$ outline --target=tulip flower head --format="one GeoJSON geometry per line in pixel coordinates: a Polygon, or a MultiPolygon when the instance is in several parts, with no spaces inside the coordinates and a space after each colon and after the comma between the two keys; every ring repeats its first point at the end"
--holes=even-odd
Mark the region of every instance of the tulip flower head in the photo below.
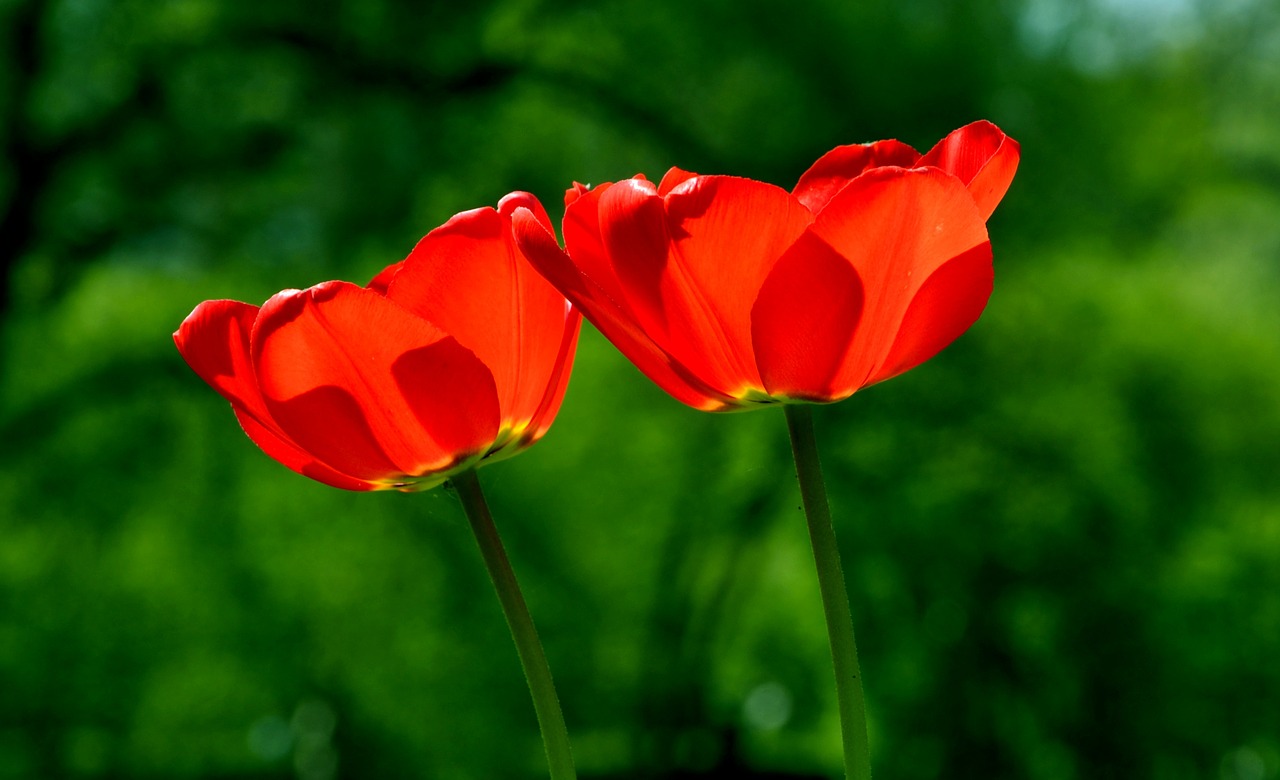
{"type": "Polygon", "coordinates": [[[533,195],[513,192],[493,207],[462,212],[423,238],[406,259],[387,268],[366,287],[339,281],[278,293],[260,307],[229,300],[201,302],[173,336],[177,347],[194,371],[229,402],[247,435],[270,456],[295,471],[329,485],[350,490],[420,490],[435,486],[462,470],[516,453],[544,436],[566,392],[581,316],[528,265],[512,237],[511,213],[518,208],[551,230],[550,219],[533,195]]]}
{"type": "Polygon", "coordinates": [[[566,194],[563,252],[536,213],[518,209],[512,215],[518,243],[533,265],[648,377],[679,401],[707,411],[739,410],[782,402],[833,402],[904,372],[935,355],[977,321],[992,291],[992,256],[985,223],[1008,187],[1018,163],[1019,145],[990,123],[978,122],[952,132],[924,156],[897,140],[838,147],[817,160],[791,192],[767,183],[730,176],[702,176],[673,168],[656,185],[642,176],[589,189],[577,184],[566,194]]]}

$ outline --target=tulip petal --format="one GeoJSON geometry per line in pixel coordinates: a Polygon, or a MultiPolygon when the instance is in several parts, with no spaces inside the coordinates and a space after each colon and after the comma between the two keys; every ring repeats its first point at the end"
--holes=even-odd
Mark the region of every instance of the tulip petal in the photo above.
{"type": "Polygon", "coordinates": [[[268,412],[252,371],[249,349],[250,333],[259,310],[256,306],[228,300],[203,301],[184,321],[174,336],[177,347],[192,369],[231,404],[241,426],[250,439],[269,456],[294,471],[331,486],[351,490],[370,490],[377,486],[339,472],[304,451],[281,430],[268,412]]]}
{"type": "MultiPolygon", "coordinates": [[[[909,306],[920,289],[944,264],[988,242],[985,224],[970,194],[958,178],[936,168],[886,168],[870,171],[851,182],[826,206],[810,230],[851,262],[861,278],[866,298],[862,318],[843,365],[834,382],[836,390],[846,395],[874,380],[891,352],[909,306]]],[[[964,286],[959,294],[970,297],[980,291],[980,286],[964,286]]],[[[953,308],[968,310],[958,303],[953,308]]]]}
{"type": "Polygon", "coordinates": [[[671,167],[663,177],[657,188],[658,195],[664,197],[673,189],[688,180],[697,176],[697,174],[683,170],[677,167],[671,167]]]}
{"type": "MultiPolygon", "coordinates": [[[[621,296],[628,303],[634,315],[641,319],[641,327],[652,334],[666,331],[666,311],[662,301],[662,275],[667,264],[669,243],[663,199],[657,195],[656,186],[646,180],[633,178],[619,182],[602,192],[598,199],[599,217],[598,225],[603,263],[609,267],[618,283],[621,296]],[[660,329],[650,329],[654,325],[660,325],[660,329]]],[[[566,230],[566,246],[572,251],[575,246],[567,243],[569,234],[566,230]]]]}
{"type": "Polygon", "coordinates": [[[563,200],[565,208],[581,197],[591,191],[590,186],[575,181],[572,186],[566,190],[563,200]]]}
{"type": "Polygon", "coordinates": [[[596,204],[600,192],[612,185],[604,185],[596,190],[582,193],[566,211],[564,227],[566,236],[575,236],[576,248],[573,260],[561,249],[546,226],[526,209],[517,209],[512,216],[514,232],[521,250],[540,274],[558,289],[611,342],[643,373],[676,399],[692,407],[710,410],[724,408],[732,400],[709,387],[659,348],[645,332],[638,328],[623,298],[616,278],[603,257],[603,249],[599,242],[596,204]]]}
{"type": "Polygon", "coordinates": [[[580,333],[581,313],[565,299],[566,320],[572,323],[565,328],[559,351],[550,373],[551,381],[544,393],[541,401],[530,420],[524,439],[530,443],[537,441],[546,433],[557,414],[566,393],[580,333]]]}
{"type": "Polygon", "coordinates": [[[985,307],[993,288],[992,248],[988,241],[947,261],[929,277],[911,301],[889,354],[867,384],[880,382],[902,373],[931,358],[961,335],[978,319],[985,307]]]}
{"type": "Polygon", "coordinates": [[[317,460],[277,433],[274,421],[270,427],[265,426],[254,417],[237,408],[235,412],[237,419],[248,436],[269,456],[297,473],[332,487],[355,491],[366,491],[384,488],[388,486],[346,475],[317,460]]]}
{"type": "Polygon", "coordinates": [[[396,263],[389,265],[376,275],[366,286],[370,289],[375,291],[385,296],[386,295],[391,282],[399,272],[403,266],[405,261],[403,260],[396,263]]]}
{"type": "Polygon", "coordinates": [[[816,236],[806,232],[778,261],[764,283],[752,310],[752,332],[756,358],[764,385],[770,396],[825,402],[843,397],[831,383],[844,360],[862,313],[864,295],[859,275],[849,261],[816,236]]]}
{"type": "Polygon", "coordinates": [[[543,276],[547,279],[578,307],[579,302],[567,293],[565,288],[547,273],[554,261],[540,266],[538,260],[558,261],[563,257],[564,265],[559,270],[572,272],[564,276],[564,281],[576,280],[579,273],[591,282],[601,295],[630,312],[625,306],[625,296],[606,254],[600,236],[599,201],[614,185],[608,182],[590,190],[578,185],[566,193],[566,207],[562,225],[566,249],[573,248],[572,260],[555,241],[554,232],[536,219],[523,220],[524,230],[517,225],[514,231],[521,249],[543,276]],[[532,240],[527,246],[521,237],[532,240]]]}
{"type": "Polygon", "coordinates": [[[569,331],[578,327],[579,314],[566,309],[565,298],[535,271],[520,252],[512,233],[510,211],[518,207],[530,208],[548,230],[551,223],[538,201],[528,193],[514,193],[503,200],[501,212],[488,207],[462,212],[418,242],[387,291],[388,298],[442,329],[475,354],[491,370],[498,392],[503,423],[522,429],[538,412],[549,387],[559,384],[557,371],[566,371],[570,365],[561,361],[564,342],[573,336],[569,331]]]}
{"type": "Polygon", "coordinates": [[[343,282],[330,282],[302,291],[289,291],[273,297],[262,308],[251,335],[251,357],[267,408],[282,430],[302,448],[341,471],[361,479],[393,486],[441,471],[484,452],[498,432],[498,403],[492,375],[476,356],[443,331],[373,291],[343,282]]]}
{"type": "Polygon", "coordinates": [[[491,371],[475,354],[451,336],[434,343],[404,351],[391,363],[391,373],[408,407],[424,430],[444,452],[452,454],[453,459],[483,453],[496,436],[500,423],[497,389],[491,371]]]}
{"type": "Polygon", "coordinates": [[[183,322],[174,336],[175,344],[191,368],[216,391],[233,404],[239,404],[255,412],[265,412],[250,365],[248,348],[250,332],[259,310],[257,306],[230,300],[213,300],[200,303],[183,322]]]}
{"type": "Polygon", "coordinates": [[[959,178],[970,190],[985,221],[989,218],[1009,187],[1018,165],[1021,146],[989,121],[978,121],[955,130],[931,149],[917,164],[938,167],[959,178]]]}
{"type": "Polygon", "coordinates": [[[738,398],[762,388],[751,342],[751,309],[761,284],[775,262],[812,221],[812,215],[785,190],[761,182],[725,176],[702,176],[686,180],[662,199],[648,183],[623,182],[616,185],[600,199],[600,223],[605,250],[638,323],[662,349],[721,393],[738,398]]]}
{"type": "MultiPolygon", "coordinates": [[[[572,306],[566,298],[540,276],[521,251],[523,271],[534,270],[533,276],[543,288],[554,291],[555,299],[563,308],[562,325],[559,348],[549,374],[550,380],[532,417],[524,437],[527,442],[531,443],[538,440],[546,433],[557,414],[566,392],[576,352],[582,317],[581,312],[572,306]]],[[[525,210],[532,215],[548,233],[555,234],[549,215],[534,195],[523,192],[514,192],[501,199],[498,209],[509,221],[506,227],[507,237],[516,247],[514,226],[509,222],[517,210],[525,210]]]]}
{"type": "Polygon", "coordinates": [[[911,146],[895,140],[885,140],[868,144],[857,144],[840,146],[823,155],[802,175],[793,191],[793,195],[811,211],[816,214],[850,181],[870,169],[887,166],[914,167],[921,155],[911,146]]]}
{"type": "Polygon", "coordinates": [[[789,193],[773,185],[734,177],[706,176],[683,183],[665,198],[672,244],[667,274],[666,300],[684,304],[689,312],[687,329],[675,333],[681,346],[701,344],[704,352],[721,346],[726,358],[719,380],[729,391],[741,391],[744,385],[759,389],[761,381],[752,344],[751,308],[765,279],[777,261],[813,221],[812,214],[789,193]],[[736,378],[738,386],[727,384],[736,378]]]}
{"type": "MultiPolygon", "coordinates": [[[[419,461],[400,452],[400,460],[394,460],[371,427],[368,414],[350,391],[333,384],[315,387],[282,400],[269,399],[269,404],[280,425],[306,450],[321,453],[327,461],[363,480],[388,486],[405,481],[418,469],[419,461]]],[[[448,464],[441,454],[436,465],[442,467],[448,464]]]]}

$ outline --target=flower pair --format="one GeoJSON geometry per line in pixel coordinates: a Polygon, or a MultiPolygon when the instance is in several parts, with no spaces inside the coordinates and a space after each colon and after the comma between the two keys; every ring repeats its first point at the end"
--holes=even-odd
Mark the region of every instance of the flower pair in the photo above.
{"type": "Polygon", "coordinates": [[[924,155],[897,141],[837,147],[817,161],[790,192],[763,182],[728,176],[700,176],[673,167],[656,186],[642,176],[589,189],[577,184],[566,194],[562,250],[547,214],[532,195],[513,192],[495,209],[466,211],[424,237],[407,259],[386,269],[365,288],[338,281],[279,294],[259,308],[231,301],[205,301],[188,317],[174,337],[183,355],[200,376],[230,401],[246,433],[273,458],[314,479],[345,489],[421,489],[529,445],[544,434],[565,395],[581,312],[647,376],[680,402],[711,412],[783,402],[832,402],[903,372],[935,355],[977,320],[992,290],[991,250],[985,223],[1008,187],[1018,162],[1019,146],[991,123],[977,122],[953,132],[924,155]]]}
{"type": "MultiPolygon", "coordinates": [[[[506,616],[532,695],[552,780],[575,780],[572,752],[547,661],[473,469],[534,443],[546,432],[564,397],[583,314],[656,384],[683,403],[712,412],[777,403],[834,401],[909,369],[937,353],[976,321],[992,290],[991,250],[984,223],[1006,190],[1017,165],[1019,146],[991,124],[980,122],[955,131],[924,155],[896,141],[837,148],[814,163],[791,192],[746,178],[696,175],[673,167],[656,186],[642,176],[589,189],[576,184],[566,195],[562,250],[547,214],[532,194],[512,193],[495,208],[463,212],[425,236],[406,259],[380,272],[366,287],[336,281],[278,294],[259,307],[228,300],[202,302],[173,336],[190,367],[230,402],[245,431],[267,454],[299,473],[338,488],[419,490],[452,480],[506,616]]],[[[785,407],[830,635],[848,778],[870,777],[870,760],[853,628],[807,406],[785,407]]]]}

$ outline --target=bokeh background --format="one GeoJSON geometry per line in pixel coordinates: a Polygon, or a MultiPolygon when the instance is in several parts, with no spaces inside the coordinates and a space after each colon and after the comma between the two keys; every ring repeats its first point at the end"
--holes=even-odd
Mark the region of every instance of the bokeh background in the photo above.
{"type": "MultiPolygon", "coordinates": [[[[182,364],[169,335],[200,299],[227,297],[259,303],[278,290],[338,278],[364,282],[452,214],[527,188],[558,217],[564,187],[680,167],[791,184],[816,157],[837,144],[896,137],[924,150],[957,126],[988,117],[1023,144],[1022,169],[991,223],[998,287],[980,323],[931,363],[815,413],[862,651],[877,778],[1084,778],[1258,780],[1280,777],[1280,5],[1268,0],[906,0],[889,3],[485,0],[421,4],[376,0],[0,0],[0,778],[446,778],[545,778],[536,724],[509,636],[458,505],[449,493],[353,495],[324,487],[273,464],[241,434],[227,406],[182,364]]],[[[583,778],[837,777],[841,762],[829,656],[781,412],[705,416],[667,399],[587,326],[566,403],[551,434],[533,450],[481,473],[557,677],[583,778]]]]}

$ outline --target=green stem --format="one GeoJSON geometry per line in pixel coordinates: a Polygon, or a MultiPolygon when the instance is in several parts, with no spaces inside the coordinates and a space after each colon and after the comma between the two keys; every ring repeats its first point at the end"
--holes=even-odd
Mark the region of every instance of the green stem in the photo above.
{"type": "Polygon", "coordinates": [[[784,407],[816,566],[834,666],[843,742],[846,777],[850,780],[869,780],[871,775],[865,706],[850,607],[815,439],[811,408],[808,404],[788,404],[784,407]]]}
{"type": "Polygon", "coordinates": [[[544,651],[493,520],[474,470],[468,470],[453,477],[451,481],[462,503],[491,579],[496,590],[516,647],[531,693],[544,744],[552,780],[575,780],[576,775],[565,723],[544,651]]]}

